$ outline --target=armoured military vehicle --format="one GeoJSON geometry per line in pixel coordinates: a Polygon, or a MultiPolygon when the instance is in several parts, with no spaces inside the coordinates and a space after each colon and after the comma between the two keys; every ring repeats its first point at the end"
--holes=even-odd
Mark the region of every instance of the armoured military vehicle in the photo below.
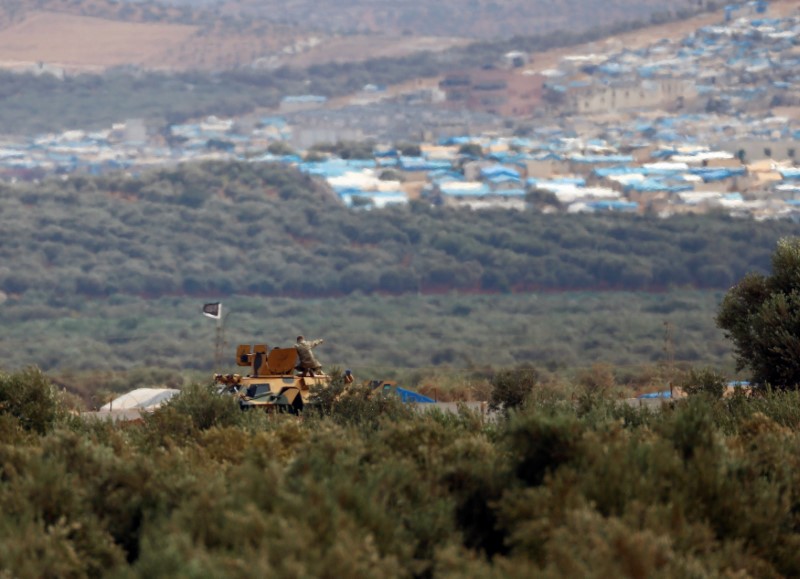
{"type": "Polygon", "coordinates": [[[239,367],[249,367],[249,373],[245,375],[237,374],[214,374],[214,381],[221,386],[223,391],[236,396],[242,409],[261,409],[267,411],[281,411],[295,414],[301,412],[308,401],[312,387],[330,385],[331,379],[326,374],[297,370],[298,356],[295,347],[282,348],[276,347],[270,349],[266,344],[244,345],[237,346],[236,362],[239,367]]]}

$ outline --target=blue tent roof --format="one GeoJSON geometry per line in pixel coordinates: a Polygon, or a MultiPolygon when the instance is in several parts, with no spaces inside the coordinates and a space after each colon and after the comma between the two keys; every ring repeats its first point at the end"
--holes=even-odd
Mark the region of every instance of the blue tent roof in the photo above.
{"type": "Polygon", "coordinates": [[[731,177],[745,174],[745,168],[731,167],[733,168],[715,168],[711,169],[707,168],[694,168],[690,169],[690,173],[700,176],[704,182],[712,182],[727,179],[731,177]]]}
{"type": "Polygon", "coordinates": [[[481,169],[482,178],[492,178],[502,176],[511,177],[519,181],[520,176],[520,172],[515,168],[499,164],[488,166],[481,169]]]}
{"type": "Polygon", "coordinates": [[[591,164],[600,163],[627,163],[635,161],[632,155],[615,154],[613,155],[578,155],[569,157],[569,160],[575,162],[591,164]]]}
{"type": "Polygon", "coordinates": [[[498,174],[485,177],[487,181],[493,184],[510,183],[519,183],[520,181],[519,177],[506,174],[498,174]]]}
{"type": "Polygon", "coordinates": [[[611,167],[599,167],[592,170],[593,174],[599,177],[603,177],[636,173],[640,173],[641,169],[637,167],[621,166],[613,166],[611,167]]]}
{"type": "Polygon", "coordinates": [[[439,181],[443,180],[448,181],[464,181],[465,177],[457,171],[451,170],[437,170],[429,172],[428,177],[433,181],[439,181]]]}
{"type": "Polygon", "coordinates": [[[526,181],[526,185],[534,187],[538,186],[544,188],[548,186],[569,185],[573,185],[582,187],[586,185],[585,179],[581,177],[561,177],[547,180],[546,179],[528,178],[526,181]]]}
{"type": "Polygon", "coordinates": [[[421,171],[444,170],[451,169],[453,164],[449,161],[441,161],[425,159],[424,157],[411,157],[401,156],[399,160],[399,165],[401,169],[409,171],[421,171]]]}
{"type": "Polygon", "coordinates": [[[693,190],[695,188],[690,184],[676,184],[672,185],[657,179],[648,178],[638,181],[632,181],[625,186],[625,191],[653,192],[658,191],[672,192],[676,193],[680,192],[693,190]]]}
{"type": "Polygon", "coordinates": [[[602,200],[600,201],[595,201],[587,203],[587,206],[597,211],[624,212],[633,212],[637,211],[639,207],[638,203],[618,200],[602,200]]]}
{"type": "Polygon", "coordinates": [[[472,197],[489,195],[491,192],[487,185],[482,183],[480,187],[469,189],[465,189],[458,187],[448,187],[448,183],[440,183],[439,188],[442,194],[455,197],[472,197]]]}

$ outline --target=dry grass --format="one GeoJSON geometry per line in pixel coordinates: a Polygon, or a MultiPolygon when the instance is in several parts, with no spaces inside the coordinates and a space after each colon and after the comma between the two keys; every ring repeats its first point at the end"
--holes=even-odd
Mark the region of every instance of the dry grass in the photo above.
{"type": "Polygon", "coordinates": [[[0,61],[4,64],[28,65],[43,62],[71,70],[100,69],[128,64],[145,65],[157,63],[164,53],[181,45],[198,32],[196,27],[188,25],[131,23],[60,13],[30,13],[23,21],[0,31],[0,61]]]}
{"type": "Polygon", "coordinates": [[[152,70],[225,69],[248,63],[259,56],[291,42],[298,32],[274,27],[267,32],[252,30],[234,34],[224,26],[204,27],[172,23],[125,22],[102,17],[84,16],[62,12],[30,12],[19,21],[0,29],[0,68],[29,69],[40,62],[72,72],[96,72],[117,66],[132,65],[152,70]]]}
{"type": "Polygon", "coordinates": [[[423,51],[436,52],[467,44],[469,40],[461,38],[435,37],[389,36],[385,37],[367,36],[349,36],[332,38],[304,53],[287,58],[285,64],[302,67],[330,62],[357,62],[373,58],[400,57],[423,51]]]}

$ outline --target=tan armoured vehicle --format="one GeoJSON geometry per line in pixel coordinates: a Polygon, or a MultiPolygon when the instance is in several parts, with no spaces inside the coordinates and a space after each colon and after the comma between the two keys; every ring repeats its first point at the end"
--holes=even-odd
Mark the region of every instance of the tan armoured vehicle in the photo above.
{"type": "Polygon", "coordinates": [[[223,391],[237,396],[241,409],[261,409],[267,411],[281,411],[296,414],[302,411],[308,401],[312,387],[330,385],[331,379],[326,374],[297,370],[298,356],[295,347],[270,349],[266,344],[246,345],[237,346],[236,362],[239,367],[249,367],[249,373],[245,375],[237,374],[214,374],[214,381],[222,386],[223,391]]]}

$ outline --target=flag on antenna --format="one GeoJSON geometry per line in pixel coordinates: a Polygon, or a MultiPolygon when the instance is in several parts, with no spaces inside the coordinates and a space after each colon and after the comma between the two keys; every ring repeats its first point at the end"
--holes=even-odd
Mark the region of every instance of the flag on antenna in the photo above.
{"type": "Polygon", "coordinates": [[[214,303],[207,303],[203,305],[202,313],[206,316],[215,319],[220,319],[222,310],[221,302],[216,302],[214,303]]]}

